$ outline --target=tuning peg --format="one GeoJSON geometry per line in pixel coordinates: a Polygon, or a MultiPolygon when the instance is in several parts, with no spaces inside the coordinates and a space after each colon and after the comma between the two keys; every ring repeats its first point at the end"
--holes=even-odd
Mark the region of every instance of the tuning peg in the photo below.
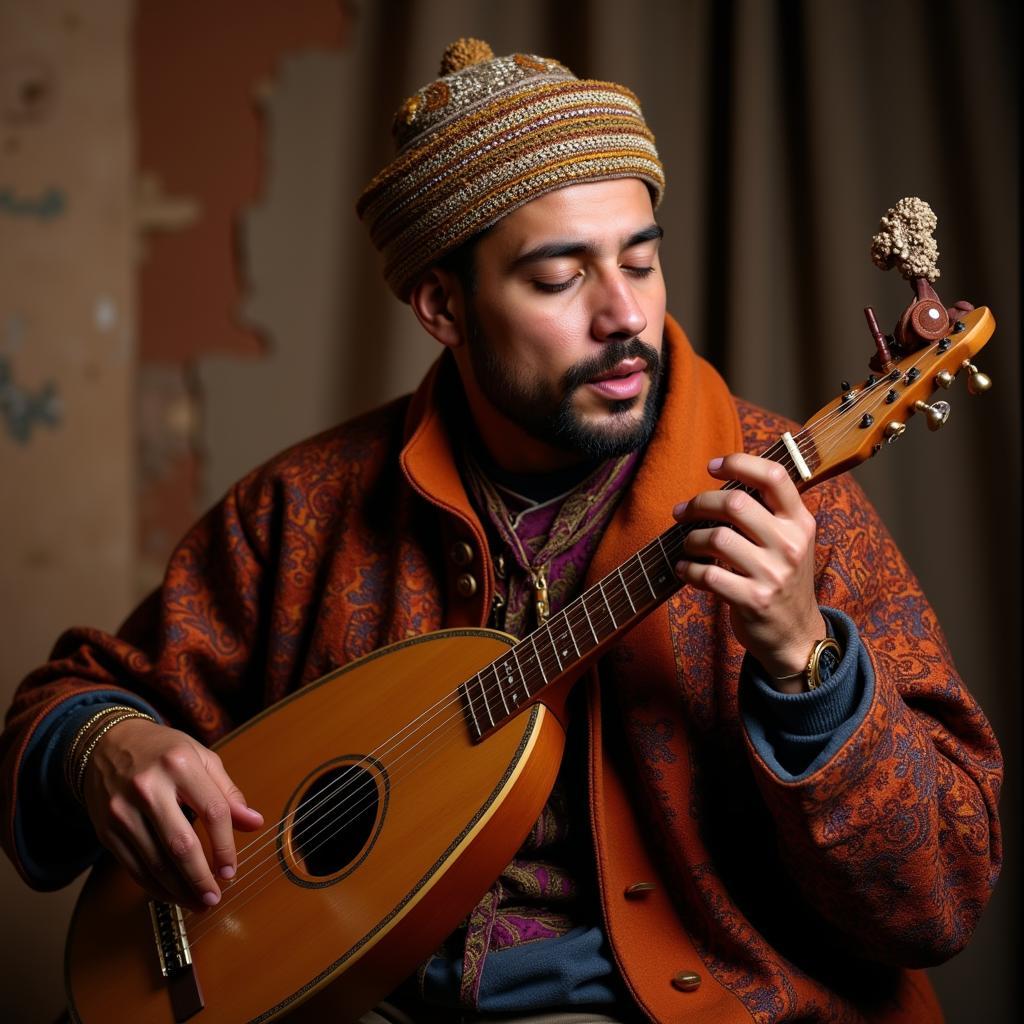
{"type": "Polygon", "coordinates": [[[895,420],[887,424],[884,430],[884,434],[887,440],[890,444],[902,436],[906,429],[906,424],[895,420]]]}
{"type": "Polygon", "coordinates": [[[935,431],[941,428],[947,421],[951,410],[949,403],[942,401],[938,401],[931,404],[918,400],[913,407],[920,412],[927,413],[926,420],[929,430],[935,431]]]}
{"type": "Polygon", "coordinates": [[[982,394],[990,390],[992,383],[991,378],[987,375],[978,370],[978,368],[968,360],[964,360],[962,364],[962,368],[967,370],[969,374],[967,387],[968,391],[971,395],[977,395],[982,394]]]}
{"type": "Polygon", "coordinates": [[[945,389],[951,388],[955,379],[954,375],[944,369],[938,373],[935,378],[935,384],[945,389]]]}

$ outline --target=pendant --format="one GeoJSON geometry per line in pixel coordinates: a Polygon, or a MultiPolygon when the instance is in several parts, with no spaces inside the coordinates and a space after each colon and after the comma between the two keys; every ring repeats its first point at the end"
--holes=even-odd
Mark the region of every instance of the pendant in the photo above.
{"type": "Polygon", "coordinates": [[[548,619],[550,612],[548,589],[545,566],[530,570],[533,583],[536,616],[538,624],[542,624],[548,619]]]}

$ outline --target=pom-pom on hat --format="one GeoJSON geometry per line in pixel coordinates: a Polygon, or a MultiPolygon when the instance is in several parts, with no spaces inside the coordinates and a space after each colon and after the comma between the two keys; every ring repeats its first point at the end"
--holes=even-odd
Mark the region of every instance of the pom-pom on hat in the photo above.
{"type": "Polygon", "coordinates": [[[384,275],[396,296],[407,302],[412,285],[423,270],[518,207],[547,192],[573,184],[633,176],[648,184],[656,208],[665,188],[664,171],[635,94],[621,85],[579,78],[555,60],[521,53],[496,58],[488,44],[476,39],[458,39],[445,50],[438,78],[404,101],[395,116],[392,130],[399,152],[369,184],[356,204],[357,214],[368,226],[373,244],[384,256],[384,275]]]}

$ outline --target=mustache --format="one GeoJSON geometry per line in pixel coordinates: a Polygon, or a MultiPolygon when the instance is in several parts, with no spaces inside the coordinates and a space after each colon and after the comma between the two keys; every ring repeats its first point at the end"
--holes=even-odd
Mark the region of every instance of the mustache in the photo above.
{"type": "Polygon", "coordinates": [[[656,381],[660,367],[660,356],[656,349],[636,337],[627,341],[609,342],[599,355],[582,361],[569,368],[563,376],[562,381],[565,395],[596,377],[609,372],[625,359],[640,357],[647,363],[647,369],[652,379],[656,381]]]}

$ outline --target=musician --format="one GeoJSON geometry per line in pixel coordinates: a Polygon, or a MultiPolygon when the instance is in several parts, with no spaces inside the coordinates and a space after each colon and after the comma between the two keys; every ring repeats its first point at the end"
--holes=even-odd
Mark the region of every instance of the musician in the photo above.
{"type": "Polygon", "coordinates": [[[102,843],[153,896],[198,908],[216,905],[236,868],[236,835],[264,824],[206,745],[304,684],[385,644],[442,627],[489,624],[521,637],[676,521],[695,525],[672,569],[686,586],[619,641],[573,694],[563,767],[545,810],[512,862],[455,933],[370,1020],[933,1021],[941,1015],[922,968],[953,956],[968,940],[998,874],[1000,753],[986,719],[958,678],[936,620],[910,571],[856,484],[842,477],[801,494],[778,462],[755,458],[791,425],[733,396],[667,313],[656,210],[666,182],[635,96],[619,85],[579,80],[557,62],[527,54],[496,58],[483,43],[461,40],[446,51],[441,76],[405,102],[394,119],[399,154],[371,183],[357,204],[395,292],[443,351],[418,392],[290,449],[244,479],[190,531],[172,558],[164,583],[114,635],[71,629],[18,691],[2,740],[5,848],[28,883],[44,889],[65,884],[94,859],[102,843]],[[195,830],[207,831],[213,852],[208,864],[195,830]]]}

